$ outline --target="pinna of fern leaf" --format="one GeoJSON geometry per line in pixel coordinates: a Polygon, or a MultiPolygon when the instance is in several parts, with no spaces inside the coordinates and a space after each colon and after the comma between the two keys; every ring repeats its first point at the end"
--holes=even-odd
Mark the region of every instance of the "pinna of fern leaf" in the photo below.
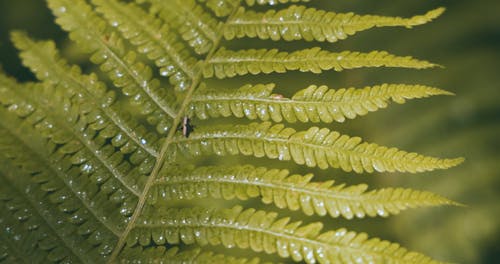
{"type": "Polygon", "coordinates": [[[147,203],[157,206],[166,206],[173,201],[212,198],[229,200],[233,199],[246,200],[252,198],[260,198],[264,204],[273,204],[279,208],[286,208],[293,211],[300,210],[307,215],[317,214],[321,216],[328,215],[335,218],[341,216],[347,219],[381,216],[386,217],[410,208],[458,204],[438,195],[429,192],[400,188],[386,188],[367,191],[368,186],[364,184],[347,186],[343,184],[337,184],[332,180],[321,182],[312,182],[313,174],[302,175],[291,174],[286,170],[270,169],[248,165],[241,166],[219,167],[215,166],[199,167],[193,170],[187,169],[180,169],[176,170],[165,166],[160,173],[160,177],[156,179],[153,186],[148,194],[147,203]]]}
{"type": "Polygon", "coordinates": [[[291,98],[286,98],[282,95],[272,94],[275,84],[270,84],[244,85],[237,89],[211,89],[202,84],[200,88],[195,92],[189,107],[189,114],[195,116],[200,119],[204,119],[234,116],[240,118],[244,117],[251,120],[259,119],[265,121],[281,122],[286,121],[291,123],[300,122],[326,123],[337,122],[343,122],[347,119],[351,119],[387,107],[388,102],[392,101],[400,104],[405,103],[406,99],[423,98],[436,95],[452,95],[452,93],[437,88],[421,85],[391,84],[374,85],[363,88],[350,88],[330,89],[325,85],[320,86],[312,85],[295,93],[291,98]]]}
{"type": "Polygon", "coordinates": [[[375,171],[382,172],[409,172],[413,173],[450,168],[463,162],[463,158],[445,159],[430,157],[415,153],[411,153],[395,148],[389,148],[372,143],[363,142],[360,137],[350,137],[325,128],[312,127],[305,131],[297,131],[282,124],[274,125],[268,122],[245,125],[221,125],[208,128],[199,128],[191,134],[190,138],[180,137],[175,137],[173,141],[176,147],[173,151],[179,151],[186,154],[195,156],[213,154],[221,156],[241,154],[247,156],[264,157],[281,160],[291,160],[298,164],[322,169],[333,168],[340,168],[346,172],[354,171],[358,173],[366,172],[371,173],[375,171]]]}

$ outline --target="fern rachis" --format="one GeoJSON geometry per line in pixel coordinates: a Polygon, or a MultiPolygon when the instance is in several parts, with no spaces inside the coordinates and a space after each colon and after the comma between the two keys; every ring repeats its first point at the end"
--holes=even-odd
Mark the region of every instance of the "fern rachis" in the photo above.
{"type": "MultiPolygon", "coordinates": [[[[20,84],[0,74],[0,149],[2,192],[0,203],[9,213],[1,217],[0,226],[5,230],[13,226],[30,255],[24,256],[11,246],[0,258],[14,261],[18,258],[27,260],[99,262],[156,261],[222,261],[243,263],[248,260],[212,253],[203,249],[175,249],[176,244],[220,245],[262,252],[309,263],[351,262],[432,263],[432,259],[419,253],[410,252],[396,244],[341,229],[323,232],[321,223],[303,224],[278,217],[277,213],[239,206],[228,208],[207,208],[199,206],[172,208],[176,201],[208,199],[244,200],[260,198],[263,203],[310,215],[351,218],[386,216],[414,207],[457,204],[434,193],[400,188],[387,188],[368,191],[365,184],[348,186],[330,181],[312,181],[313,175],[290,174],[288,170],[253,165],[264,158],[324,169],[339,168],[347,172],[365,173],[398,171],[411,173],[451,168],[464,159],[442,159],[368,143],[327,128],[312,126],[304,130],[292,128],[291,123],[322,123],[342,122],[387,107],[388,103],[451,93],[434,87],[408,84],[382,84],[358,88],[332,88],[313,84],[289,97],[274,93],[275,84],[249,84],[237,87],[224,86],[225,79],[251,74],[284,74],[296,70],[305,72],[340,71],[366,67],[433,68],[436,64],[406,56],[396,56],[384,51],[361,52],[324,50],[317,47],[283,52],[273,47],[262,49],[234,49],[226,47],[229,41],[241,37],[291,41],[337,41],[373,27],[392,26],[413,27],[433,20],[443,12],[442,7],[412,18],[341,14],[295,5],[273,8],[264,13],[251,10],[253,5],[279,4],[274,1],[204,0],[138,0],[132,3],[113,0],[47,0],[57,22],[98,67],[99,74],[86,74],[63,59],[52,41],[33,41],[25,33],[15,32],[11,36],[23,62],[37,76],[37,83],[20,84]],[[226,156],[239,155],[260,158],[232,166],[217,162],[208,166],[194,157],[226,156]],[[188,131],[190,119],[223,121],[229,117],[240,117],[241,123],[216,125],[207,122],[199,124],[193,132],[188,131]],[[23,188],[28,188],[36,196],[23,195],[23,188]],[[249,123],[244,121],[257,119],[263,122],[249,123]]],[[[18,243],[10,233],[4,233],[0,243],[18,243]]]]}

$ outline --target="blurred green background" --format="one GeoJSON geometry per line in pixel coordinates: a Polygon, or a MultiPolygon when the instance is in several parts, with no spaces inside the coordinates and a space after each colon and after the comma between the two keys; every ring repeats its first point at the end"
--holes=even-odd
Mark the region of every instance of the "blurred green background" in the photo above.
{"type": "MultiPolygon", "coordinates": [[[[331,221],[331,227],[347,226],[351,229],[399,242],[410,249],[422,252],[438,259],[462,263],[500,263],[500,140],[500,0],[472,1],[468,0],[432,1],[413,0],[401,1],[380,0],[376,1],[347,0],[327,1],[315,0],[312,5],[338,12],[406,16],[421,14],[435,7],[444,6],[448,11],[434,22],[408,30],[400,28],[372,29],[337,43],[319,45],[329,50],[386,50],[397,55],[410,55],[444,65],[444,69],[417,71],[394,69],[373,69],[346,71],[341,73],[325,73],[314,77],[314,84],[326,84],[333,88],[370,85],[385,82],[417,83],[436,86],[456,93],[455,97],[441,97],[412,101],[402,105],[391,104],[389,108],[342,124],[323,125],[349,134],[360,136],[367,141],[441,157],[465,156],[467,160],[463,165],[453,169],[422,174],[352,175],[339,172],[315,171],[319,178],[334,178],[338,181],[352,183],[369,182],[371,187],[401,186],[432,191],[462,203],[467,206],[413,210],[385,219],[368,219],[348,221],[337,219],[331,221]]],[[[53,38],[71,54],[71,48],[64,35],[53,22],[52,17],[43,0],[0,0],[0,62],[4,71],[20,80],[32,80],[33,76],[22,67],[8,39],[9,31],[13,29],[23,29],[35,37],[44,39],[53,38]]],[[[311,83],[311,75],[297,73],[295,78],[279,75],[260,77],[259,82],[276,81],[283,87],[303,88],[311,83]]],[[[245,81],[256,82],[256,77],[248,77],[245,81]]],[[[300,44],[289,43],[287,47],[295,47],[300,44]]],[[[264,42],[260,45],[277,45],[269,42],[264,42]]],[[[298,167],[295,172],[308,171],[298,167]]]]}

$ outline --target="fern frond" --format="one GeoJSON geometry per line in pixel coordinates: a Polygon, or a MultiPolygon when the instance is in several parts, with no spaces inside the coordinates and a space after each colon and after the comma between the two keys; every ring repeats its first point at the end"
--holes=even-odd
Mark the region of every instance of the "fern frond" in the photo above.
{"type": "Polygon", "coordinates": [[[401,57],[390,54],[384,51],[373,51],[369,53],[365,53],[346,51],[340,53],[325,51],[318,47],[291,52],[291,53],[279,51],[276,49],[254,49],[233,51],[222,48],[217,51],[212,58],[209,59],[207,64],[203,71],[205,77],[216,77],[220,79],[231,77],[239,75],[266,73],[266,74],[275,72],[282,73],[293,70],[298,70],[302,72],[307,72],[320,73],[326,70],[342,71],[346,69],[353,69],[365,67],[395,67],[421,69],[436,67],[438,65],[425,61],[418,60],[409,56],[405,57],[401,57]]]}
{"type": "Polygon", "coordinates": [[[148,58],[155,61],[156,66],[160,67],[159,69],[161,76],[170,76],[170,82],[174,84],[181,90],[187,89],[195,75],[194,69],[197,61],[189,52],[186,46],[177,39],[175,34],[172,34],[172,29],[166,24],[150,15],[133,3],[126,4],[120,3],[114,0],[94,0],[92,1],[97,7],[97,11],[103,14],[111,25],[118,28],[121,31],[124,38],[129,39],[132,44],[138,46],[138,51],[147,54],[148,58]]]}
{"type": "Polygon", "coordinates": [[[170,125],[166,120],[175,117],[175,111],[171,108],[172,104],[167,95],[165,89],[160,88],[160,82],[153,77],[151,68],[137,60],[137,53],[127,50],[123,41],[116,32],[110,30],[105,21],[96,15],[85,1],[79,0],[72,1],[68,0],[48,0],[49,7],[57,18],[56,21],[62,28],[70,33],[70,38],[76,42],[89,53],[93,53],[90,59],[93,63],[100,65],[100,69],[107,74],[115,86],[122,89],[124,94],[130,97],[132,104],[137,105],[143,114],[148,116],[148,121],[157,126],[158,133],[166,133],[170,125]]]}
{"type": "Polygon", "coordinates": [[[171,27],[176,29],[179,34],[194,50],[198,54],[205,54],[211,50],[218,38],[218,30],[219,22],[193,0],[173,0],[169,1],[157,0],[137,0],[139,3],[148,1],[151,4],[153,12],[157,12],[162,19],[169,23],[171,27]]]}
{"type": "Polygon", "coordinates": [[[372,143],[361,142],[361,137],[350,137],[325,128],[312,127],[305,131],[298,132],[291,128],[287,128],[282,124],[273,125],[269,122],[253,123],[249,125],[224,125],[208,128],[198,129],[187,138],[178,135],[174,141],[181,152],[191,155],[214,154],[222,156],[240,154],[248,156],[263,157],[282,160],[292,160],[297,164],[324,169],[329,167],[340,168],[347,172],[354,171],[358,173],[367,172],[371,173],[375,170],[381,172],[419,172],[450,168],[462,162],[463,158],[449,159],[442,159],[424,156],[416,153],[411,153],[393,148],[388,148],[372,143]]]}
{"type": "Polygon", "coordinates": [[[141,247],[125,248],[119,259],[119,263],[160,263],[183,264],[189,263],[206,264],[220,263],[235,264],[256,264],[263,263],[257,258],[248,259],[244,258],[238,258],[227,256],[223,254],[216,254],[210,251],[205,251],[199,248],[181,251],[177,247],[169,248],[168,250],[160,246],[161,247],[148,248],[144,249],[141,247]]]}
{"type": "Polygon", "coordinates": [[[252,120],[257,119],[265,121],[272,120],[279,123],[285,120],[289,122],[321,122],[330,123],[334,121],[339,122],[344,122],[346,118],[352,119],[359,115],[363,115],[387,107],[388,102],[392,101],[402,104],[407,99],[422,98],[437,95],[449,95],[453,94],[437,88],[420,85],[390,84],[377,85],[360,89],[352,88],[330,89],[326,86],[320,86],[312,85],[296,93],[290,98],[285,98],[281,95],[272,93],[275,85],[271,84],[245,85],[237,89],[198,89],[193,96],[189,109],[190,113],[200,119],[234,116],[240,118],[244,117],[252,120]]]}
{"type": "Polygon", "coordinates": [[[270,254],[277,254],[282,257],[309,263],[350,263],[354,261],[362,263],[440,263],[421,254],[414,252],[410,252],[397,244],[375,238],[369,239],[365,233],[358,234],[342,229],[321,233],[322,223],[315,223],[301,226],[300,222],[290,222],[289,218],[278,219],[276,213],[270,213],[253,209],[244,210],[239,205],[231,209],[219,210],[195,208],[183,209],[171,209],[160,210],[148,207],[135,229],[131,232],[127,245],[131,246],[138,244],[145,246],[153,242],[157,244],[178,244],[182,242],[186,244],[213,245],[222,245],[229,248],[235,247],[244,248],[249,248],[257,252],[264,252],[270,254]]]}
{"type": "Polygon", "coordinates": [[[269,169],[247,165],[223,168],[219,167],[200,167],[194,170],[181,170],[163,169],[149,193],[147,203],[156,204],[168,204],[171,200],[184,199],[207,198],[239,199],[243,200],[260,197],[263,203],[268,204],[272,203],[279,208],[287,208],[294,211],[301,210],[307,215],[317,214],[323,216],[328,214],[332,217],[342,216],[348,219],[365,217],[386,216],[411,208],[456,204],[451,201],[438,195],[429,192],[398,188],[389,188],[367,191],[368,186],[363,184],[346,187],[344,184],[334,185],[334,181],[318,182],[311,182],[313,175],[309,174],[303,176],[295,174],[291,176],[287,170],[269,169]]]}
{"type": "Polygon", "coordinates": [[[407,18],[369,15],[356,15],[353,13],[337,13],[300,6],[293,5],[289,7],[278,11],[274,10],[263,12],[248,11],[243,8],[240,8],[234,18],[228,22],[224,28],[224,35],[227,40],[246,37],[265,39],[292,41],[296,40],[336,42],[356,33],[362,31],[375,27],[405,27],[409,28],[426,23],[436,18],[444,12],[444,8],[440,8],[432,10],[425,14],[407,18]]]}

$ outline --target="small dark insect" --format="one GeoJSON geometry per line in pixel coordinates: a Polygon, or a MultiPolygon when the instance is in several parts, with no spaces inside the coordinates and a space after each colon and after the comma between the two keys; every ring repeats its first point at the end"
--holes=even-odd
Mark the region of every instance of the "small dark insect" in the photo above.
{"type": "Polygon", "coordinates": [[[189,137],[190,133],[194,131],[194,127],[195,126],[191,125],[190,120],[187,116],[184,116],[182,122],[177,129],[181,131],[182,131],[182,135],[186,137],[187,138],[189,137]]]}

